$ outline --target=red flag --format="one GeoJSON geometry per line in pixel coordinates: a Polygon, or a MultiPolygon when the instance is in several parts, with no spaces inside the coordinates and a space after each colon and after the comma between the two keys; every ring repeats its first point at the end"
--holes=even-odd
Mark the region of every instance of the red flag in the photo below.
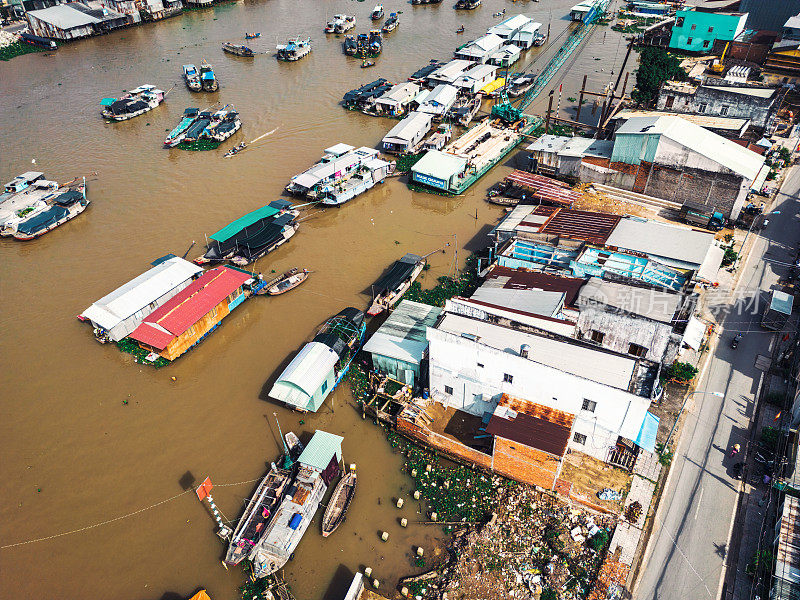
{"type": "Polygon", "coordinates": [[[203,482],[196,490],[198,498],[201,502],[210,495],[210,492],[213,486],[209,476],[203,482]]]}

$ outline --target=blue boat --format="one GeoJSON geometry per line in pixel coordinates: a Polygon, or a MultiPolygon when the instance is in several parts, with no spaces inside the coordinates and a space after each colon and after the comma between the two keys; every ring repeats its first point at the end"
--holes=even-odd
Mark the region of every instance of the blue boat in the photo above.
{"type": "Polygon", "coordinates": [[[199,113],[199,108],[188,108],[184,111],[182,119],[178,126],[171,131],[166,138],[164,144],[165,147],[173,147],[179,144],[186,136],[187,132],[193,123],[197,120],[199,113]]]}
{"type": "Polygon", "coordinates": [[[184,78],[188,86],[191,91],[201,91],[202,87],[198,70],[195,65],[191,64],[183,65],[183,70],[184,78]]]}
{"type": "Polygon", "coordinates": [[[200,79],[203,91],[210,92],[215,92],[220,88],[214,72],[212,66],[204,60],[201,65],[200,70],[200,79]]]}

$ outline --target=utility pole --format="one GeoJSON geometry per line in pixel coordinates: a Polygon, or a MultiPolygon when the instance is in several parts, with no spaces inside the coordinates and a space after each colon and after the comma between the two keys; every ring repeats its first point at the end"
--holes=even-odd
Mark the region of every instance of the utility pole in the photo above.
{"type": "Polygon", "coordinates": [[[576,121],[580,123],[580,118],[584,95],[588,75],[585,74],[583,80],[581,90],[579,96],[578,106],[577,110],[576,121]]]}
{"type": "Polygon", "coordinates": [[[553,100],[553,94],[554,90],[551,90],[549,94],[549,99],[545,127],[545,134],[549,134],[549,127],[552,108],[553,100]]]}

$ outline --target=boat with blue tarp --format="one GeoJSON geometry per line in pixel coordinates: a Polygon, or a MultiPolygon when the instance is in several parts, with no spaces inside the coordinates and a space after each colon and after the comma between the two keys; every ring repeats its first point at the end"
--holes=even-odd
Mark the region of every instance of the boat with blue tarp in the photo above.
{"type": "Polygon", "coordinates": [[[121,121],[130,119],[145,113],[155,108],[164,101],[166,93],[152,85],[146,84],[133,89],[119,98],[102,98],[101,103],[103,117],[113,121],[121,121]]]}
{"type": "Polygon", "coordinates": [[[203,91],[210,92],[216,92],[219,88],[219,84],[212,67],[205,59],[201,64],[200,71],[200,81],[203,91]]]}
{"type": "Polygon", "coordinates": [[[187,108],[184,112],[181,121],[167,136],[164,142],[164,147],[174,147],[183,141],[186,136],[187,132],[192,125],[197,120],[200,113],[199,108],[187,108]]]}
{"type": "Polygon", "coordinates": [[[307,55],[311,52],[311,39],[307,38],[303,39],[299,37],[290,40],[285,44],[278,44],[276,47],[276,59],[290,62],[299,60],[307,55]]]}
{"type": "Polygon", "coordinates": [[[200,74],[195,65],[191,64],[187,64],[182,67],[185,80],[188,88],[192,91],[201,91],[202,89],[200,74]]]}

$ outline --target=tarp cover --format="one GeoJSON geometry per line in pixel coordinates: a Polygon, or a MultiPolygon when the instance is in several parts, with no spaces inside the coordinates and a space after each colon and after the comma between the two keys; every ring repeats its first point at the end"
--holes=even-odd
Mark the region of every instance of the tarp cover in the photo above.
{"type": "Polygon", "coordinates": [[[658,417],[649,412],[645,412],[645,416],[635,442],[639,447],[651,453],[655,451],[656,438],[656,434],[658,430],[659,421],[658,417]]]}
{"type": "Polygon", "coordinates": [[[28,235],[34,234],[46,228],[64,217],[68,214],[68,210],[61,206],[53,206],[48,209],[20,223],[17,228],[18,232],[28,235]]]}
{"type": "Polygon", "coordinates": [[[70,190],[63,193],[56,197],[53,202],[56,204],[63,206],[69,206],[83,199],[83,194],[76,190],[70,190]]]}
{"type": "Polygon", "coordinates": [[[279,212],[279,208],[272,207],[270,204],[251,212],[239,218],[210,236],[210,239],[220,242],[226,242],[235,235],[241,232],[250,226],[258,223],[266,218],[270,218],[279,212]]]}
{"type": "Polygon", "coordinates": [[[418,261],[423,260],[418,255],[408,254],[394,263],[385,274],[378,279],[372,287],[373,295],[375,296],[387,291],[395,289],[413,272],[414,268],[418,261]]]}

